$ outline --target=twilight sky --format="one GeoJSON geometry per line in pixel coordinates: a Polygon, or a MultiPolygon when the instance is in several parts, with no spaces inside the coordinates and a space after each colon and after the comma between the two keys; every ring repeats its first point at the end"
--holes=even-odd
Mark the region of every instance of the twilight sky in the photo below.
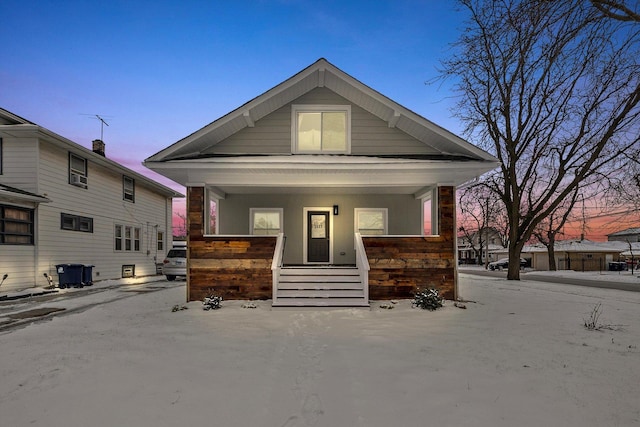
{"type": "Polygon", "coordinates": [[[93,1],[45,0],[1,0],[0,5],[0,38],[3,42],[3,60],[0,69],[0,106],[90,149],[92,140],[100,137],[100,123],[95,114],[105,118],[104,137],[108,157],[182,192],[183,188],[141,166],[144,159],[197,130],[281,82],[322,57],[354,77],[408,108],[455,133],[461,134],[461,124],[451,117],[452,93],[448,83],[424,84],[436,76],[439,60],[444,59],[464,22],[464,13],[456,10],[454,1],[426,0],[313,1],[309,0],[207,1],[125,0],[93,1]]]}

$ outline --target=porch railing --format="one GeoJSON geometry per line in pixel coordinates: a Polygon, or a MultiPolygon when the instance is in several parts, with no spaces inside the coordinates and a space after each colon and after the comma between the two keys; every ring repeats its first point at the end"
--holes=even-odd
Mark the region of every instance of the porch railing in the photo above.
{"type": "Polygon", "coordinates": [[[277,237],[275,249],[271,267],[273,280],[272,284],[273,288],[272,297],[274,304],[277,300],[278,296],[278,284],[280,280],[280,274],[283,263],[283,258],[286,240],[286,238],[283,233],[279,233],[277,237]]]}
{"type": "Polygon", "coordinates": [[[356,264],[364,290],[364,298],[365,302],[369,302],[369,286],[368,277],[370,266],[362,239],[361,233],[357,232],[356,231],[355,236],[356,264]]]}

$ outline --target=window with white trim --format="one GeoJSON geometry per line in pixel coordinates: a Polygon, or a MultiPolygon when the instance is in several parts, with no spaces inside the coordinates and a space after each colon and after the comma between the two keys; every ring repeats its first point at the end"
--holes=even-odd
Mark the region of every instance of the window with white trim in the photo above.
{"type": "Polygon", "coordinates": [[[159,251],[163,251],[164,249],[164,232],[162,231],[158,231],[157,234],[157,250],[159,251]]]}
{"type": "Polygon", "coordinates": [[[117,251],[140,251],[141,245],[141,228],[131,226],[116,224],[114,230],[114,249],[117,251]]]}
{"type": "Polygon", "coordinates": [[[206,191],[205,212],[205,234],[218,234],[219,202],[218,196],[213,192],[208,190],[206,191]]]}
{"type": "Polygon", "coordinates": [[[438,188],[432,190],[430,195],[422,199],[423,221],[423,231],[424,235],[439,235],[438,214],[438,188]]]}
{"type": "Polygon", "coordinates": [[[351,143],[351,105],[292,105],[292,153],[350,153],[351,143]]]}
{"type": "Polygon", "coordinates": [[[127,176],[123,176],[123,200],[129,201],[135,204],[135,180],[132,178],[127,176]]]}
{"type": "Polygon", "coordinates": [[[251,223],[250,226],[251,234],[256,235],[276,235],[282,232],[283,228],[283,208],[250,208],[250,219],[251,223]]]}
{"type": "Polygon", "coordinates": [[[354,213],[354,217],[355,223],[354,227],[356,231],[363,235],[384,235],[388,234],[388,208],[355,208],[354,213]]]}
{"type": "Polygon", "coordinates": [[[87,160],[70,152],[69,155],[69,182],[70,184],[84,188],[88,188],[87,174],[88,176],[87,165],[87,160]]]}

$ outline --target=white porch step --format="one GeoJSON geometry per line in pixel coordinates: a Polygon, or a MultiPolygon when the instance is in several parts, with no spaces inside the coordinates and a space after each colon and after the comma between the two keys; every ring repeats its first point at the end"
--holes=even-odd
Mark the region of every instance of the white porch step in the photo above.
{"type": "Polygon", "coordinates": [[[311,300],[303,298],[286,298],[277,301],[272,304],[273,307],[369,307],[369,303],[363,299],[346,298],[346,299],[335,298],[327,299],[315,299],[311,300]]]}
{"type": "Polygon", "coordinates": [[[365,292],[358,269],[351,267],[324,267],[302,268],[285,268],[281,269],[278,286],[277,297],[274,301],[273,306],[290,306],[294,307],[307,306],[327,307],[336,306],[342,307],[353,306],[369,306],[368,300],[365,300],[365,292]]]}

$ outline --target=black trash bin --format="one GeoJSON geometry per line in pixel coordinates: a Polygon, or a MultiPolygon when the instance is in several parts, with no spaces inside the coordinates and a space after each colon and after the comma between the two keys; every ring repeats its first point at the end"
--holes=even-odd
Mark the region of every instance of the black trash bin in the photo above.
{"type": "Polygon", "coordinates": [[[73,286],[78,287],[83,287],[83,270],[84,266],[81,264],[60,264],[56,266],[59,279],[59,287],[64,289],[64,288],[73,286]]]}
{"type": "Polygon", "coordinates": [[[88,286],[93,285],[92,274],[92,272],[94,265],[83,265],[82,274],[82,283],[86,286],[88,286]]]}

